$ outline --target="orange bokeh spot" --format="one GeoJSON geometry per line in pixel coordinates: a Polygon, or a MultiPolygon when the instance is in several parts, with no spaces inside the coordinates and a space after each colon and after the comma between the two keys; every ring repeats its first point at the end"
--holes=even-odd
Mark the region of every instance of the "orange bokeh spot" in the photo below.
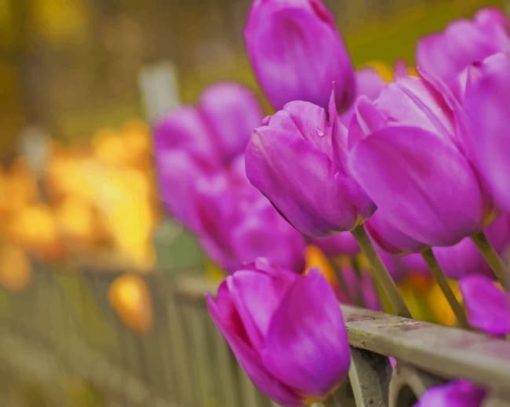
{"type": "Polygon", "coordinates": [[[150,292],[143,278],[135,274],[129,273],[117,277],[112,283],[109,289],[108,296],[111,304],[121,321],[130,329],[137,332],[142,333],[146,332],[151,329],[153,322],[153,312],[150,292]]]}

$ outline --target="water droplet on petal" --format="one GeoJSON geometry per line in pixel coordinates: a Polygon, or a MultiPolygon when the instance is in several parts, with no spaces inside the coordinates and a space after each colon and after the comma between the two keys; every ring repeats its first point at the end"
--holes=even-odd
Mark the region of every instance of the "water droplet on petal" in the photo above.
{"type": "Polygon", "coordinates": [[[317,128],[316,130],[317,134],[319,137],[323,137],[325,134],[325,132],[321,129],[317,128]]]}

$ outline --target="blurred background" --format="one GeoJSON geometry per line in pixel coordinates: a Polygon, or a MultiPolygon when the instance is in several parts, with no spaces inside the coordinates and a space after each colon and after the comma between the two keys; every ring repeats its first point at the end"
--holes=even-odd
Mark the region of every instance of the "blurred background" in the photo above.
{"type": "MultiPolygon", "coordinates": [[[[114,248],[117,261],[135,262],[142,268],[153,268],[155,259],[151,239],[161,214],[153,181],[149,119],[181,103],[192,103],[205,86],[219,80],[237,80],[257,89],[243,49],[242,32],[250,0],[149,0],[142,2],[127,0],[0,0],[0,193],[3,198],[0,207],[5,220],[1,224],[2,240],[14,241],[48,259],[73,254],[91,260],[90,249],[101,249],[111,257],[114,248]],[[154,92],[154,83],[162,85],[154,92]],[[138,213],[130,217],[125,213],[138,213]]],[[[472,15],[476,9],[489,5],[504,7],[504,0],[326,0],[327,5],[333,10],[355,64],[384,63],[391,67],[399,58],[412,65],[416,40],[424,34],[442,29],[451,19],[472,15]]],[[[198,254],[192,243],[186,241],[166,259],[174,260],[168,267],[197,265],[198,254]]],[[[171,236],[180,233],[166,229],[162,231],[168,244],[171,236]]]]}
{"type": "MultiPolygon", "coordinates": [[[[24,292],[34,280],[47,278],[36,275],[36,268],[52,271],[85,267],[94,270],[124,270],[145,273],[155,269],[171,272],[207,269],[212,275],[218,271],[205,260],[193,238],[166,217],[161,208],[154,180],[151,146],[151,121],[165,110],[186,103],[194,102],[203,88],[219,79],[240,81],[257,90],[243,47],[242,32],[250,0],[0,0],[0,284],[3,288],[0,297],[0,314],[22,320],[30,310],[7,308],[6,293],[24,292]]],[[[390,67],[399,59],[413,65],[416,40],[422,35],[443,29],[449,21],[463,16],[470,17],[479,8],[490,5],[505,7],[504,0],[324,0],[336,16],[355,65],[384,64],[390,67]]],[[[116,307],[124,296],[145,298],[139,282],[128,279],[110,294],[110,304],[116,307]]],[[[48,402],[30,385],[29,397],[9,399],[9,405],[65,405],[48,402]]],[[[86,392],[69,405],[102,405],[96,393],[86,392]]],[[[143,331],[150,321],[144,313],[132,327],[134,331],[143,331]]],[[[0,369],[0,376],[10,375],[10,369],[0,369]]],[[[53,294],[41,301],[46,305],[53,294]]],[[[4,381],[0,393],[7,389],[4,381]]]]}

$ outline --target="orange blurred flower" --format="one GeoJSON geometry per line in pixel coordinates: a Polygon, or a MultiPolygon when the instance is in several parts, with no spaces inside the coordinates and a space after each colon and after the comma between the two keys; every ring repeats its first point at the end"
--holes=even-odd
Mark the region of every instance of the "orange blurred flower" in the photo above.
{"type": "Polygon", "coordinates": [[[112,283],[109,289],[108,295],[110,303],[116,312],[120,320],[130,329],[137,332],[142,333],[146,332],[151,329],[153,322],[153,315],[151,297],[150,292],[143,278],[135,274],[129,273],[117,277],[112,283]]]}

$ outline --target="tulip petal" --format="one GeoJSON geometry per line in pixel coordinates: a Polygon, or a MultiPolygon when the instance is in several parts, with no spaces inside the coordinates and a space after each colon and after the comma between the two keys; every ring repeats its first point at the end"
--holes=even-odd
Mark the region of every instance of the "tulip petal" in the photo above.
{"type": "Polygon", "coordinates": [[[508,111],[510,104],[510,56],[506,54],[498,54],[486,59],[484,63],[473,69],[481,71],[472,74],[467,86],[464,104],[468,116],[469,130],[467,143],[470,156],[486,181],[498,205],[505,210],[510,210],[510,149],[508,123],[510,117],[508,111]]]}
{"type": "Polygon", "coordinates": [[[260,349],[267,331],[270,319],[276,309],[280,304],[281,300],[289,288],[298,276],[281,268],[278,273],[264,273],[259,271],[240,270],[237,271],[226,280],[228,285],[230,294],[249,337],[254,348],[260,349]]]}
{"type": "Polygon", "coordinates": [[[341,312],[334,293],[331,287],[317,269],[313,269],[309,274],[302,278],[298,279],[288,291],[272,318],[267,335],[265,347],[262,353],[263,362],[267,369],[289,386],[300,390],[305,397],[323,396],[333,389],[345,376],[348,370],[350,359],[350,355],[346,332],[341,312]]]}
{"type": "Polygon", "coordinates": [[[419,78],[409,77],[405,77],[393,82],[383,89],[378,99],[374,102],[377,108],[381,110],[388,118],[390,123],[395,122],[401,125],[412,127],[418,127],[439,135],[448,140],[453,140],[454,136],[454,122],[452,112],[443,97],[431,86],[425,81],[419,78]]]}
{"type": "Polygon", "coordinates": [[[266,204],[260,208],[253,207],[244,217],[232,230],[231,239],[233,248],[241,262],[252,261],[258,257],[266,257],[271,260],[271,263],[299,273],[303,271],[304,265],[305,242],[302,236],[278,214],[265,198],[263,198],[266,204]]]}
{"type": "Polygon", "coordinates": [[[316,245],[323,251],[326,256],[333,257],[341,255],[345,255],[354,256],[359,253],[359,247],[356,240],[350,232],[341,232],[329,237],[313,239],[312,242],[316,245]]]}
{"type": "Polygon", "coordinates": [[[352,172],[357,180],[384,215],[385,220],[394,227],[418,241],[431,245],[451,245],[480,229],[483,221],[483,204],[478,182],[468,162],[453,146],[442,139],[422,129],[412,127],[396,126],[382,129],[362,140],[351,151],[349,164],[352,172]]]}
{"type": "Polygon", "coordinates": [[[471,325],[491,334],[498,335],[504,335],[510,333],[510,296],[498,288],[492,280],[484,276],[478,275],[473,275],[460,280],[460,287],[467,310],[468,320],[471,325]]]}
{"type": "Polygon", "coordinates": [[[486,391],[465,380],[456,380],[445,385],[432,387],[427,390],[421,397],[418,403],[416,403],[414,407],[481,407],[484,399],[486,395],[486,391]]]}
{"type": "Polygon", "coordinates": [[[272,399],[285,406],[295,407],[302,406],[301,400],[286,386],[279,381],[268,371],[263,366],[259,354],[250,347],[246,334],[243,329],[241,321],[233,302],[229,297],[226,284],[222,284],[219,289],[216,303],[210,294],[207,297],[208,310],[211,317],[231,348],[238,361],[249,377],[258,388],[272,399]]]}
{"type": "Polygon", "coordinates": [[[197,203],[196,186],[197,180],[204,178],[211,174],[212,170],[211,166],[195,157],[181,150],[164,151],[160,150],[157,154],[156,159],[157,163],[161,196],[164,203],[173,216],[189,228],[196,231],[199,227],[198,215],[196,201],[197,203]]]}
{"type": "Polygon", "coordinates": [[[385,219],[385,217],[381,209],[378,209],[370,219],[365,224],[370,236],[381,248],[390,253],[399,254],[416,252],[423,248],[424,243],[417,241],[407,234],[398,229],[385,219]]]}
{"type": "Polygon", "coordinates": [[[154,130],[154,137],[155,151],[156,155],[172,150],[179,149],[189,152],[209,162],[214,162],[218,160],[214,157],[216,151],[213,144],[208,130],[202,121],[198,112],[194,107],[189,106],[185,106],[170,113],[157,123],[154,130]]]}
{"type": "Polygon", "coordinates": [[[221,157],[226,164],[238,155],[243,153],[248,142],[252,130],[260,124],[262,120],[262,113],[261,108],[255,97],[247,88],[235,83],[218,83],[207,88],[202,94],[198,105],[198,109],[200,116],[207,128],[214,144],[217,146],[221,157]]]}

